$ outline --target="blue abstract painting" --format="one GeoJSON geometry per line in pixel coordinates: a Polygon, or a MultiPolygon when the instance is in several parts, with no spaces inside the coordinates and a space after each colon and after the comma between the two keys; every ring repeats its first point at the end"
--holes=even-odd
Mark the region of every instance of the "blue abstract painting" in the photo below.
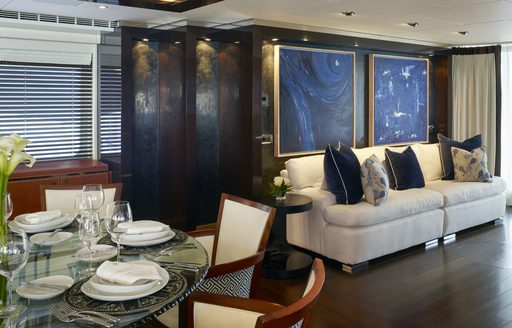
{"type": "Polygon", "coordinates": [[[428,122],[428,59],[377,55],[370,55],[370,74],[371,78],[370,89],[370,145],[406,144],[416,142],[428,142],[427,126],[428,122]]]}
{"type": "Polygon", "coordinates": [[[275,46],[275,102],[275,125],[276,135],[275,152],[276,156],[286,156],[304,153],[323,152],[328,144],[336,145],[340,141],[350,146],[354,145],[354,52],[348,52],[281,46],[275,46]]]}

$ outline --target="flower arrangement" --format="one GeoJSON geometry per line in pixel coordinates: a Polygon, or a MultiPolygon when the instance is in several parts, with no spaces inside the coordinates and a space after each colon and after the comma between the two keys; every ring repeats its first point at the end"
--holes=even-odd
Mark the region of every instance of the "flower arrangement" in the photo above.
{"type": "Polygon", "coordinates": [[[28,167],[32,167],[35,162],[35,158],[23,151],[29,141],[21,137],[15,133],[8,136],[0,136],[0,216],[0,245],[5,244],[5,237],[7,230],[7,219],[4,214],[5,212],[5,204],[4,199],[7,188],[8,179],[20,163],[25,163],[28,167]]]}
{"type": "Polygon", "coordinates": [[[270,195],[278,200],[283,200],[285,197],[286,193],[292,190],[290,180],[282,177],[275,177],[273,181],[269,183],[270,191],[270,195]]]}

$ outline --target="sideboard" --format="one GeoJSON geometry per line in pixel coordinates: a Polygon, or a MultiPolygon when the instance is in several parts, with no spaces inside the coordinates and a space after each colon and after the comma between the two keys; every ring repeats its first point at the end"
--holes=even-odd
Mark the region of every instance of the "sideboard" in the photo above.
{"type": "Polygon", "coordinates": [[[111,173],[108,169],[108,165],[99,161],[90,159],[76,159],[74,160],[67,160],[40,162],[36,162],[32,168],[21,165],[16,169],[9,179],[8,190],[11,194],[14,207],[13,213],[10,218],[11,219],[20,214],[38,211],[41,211],[40,194],[40,185],[81,185],[91,183],[98,183],[105,184],[111,182],[111,173]]]}

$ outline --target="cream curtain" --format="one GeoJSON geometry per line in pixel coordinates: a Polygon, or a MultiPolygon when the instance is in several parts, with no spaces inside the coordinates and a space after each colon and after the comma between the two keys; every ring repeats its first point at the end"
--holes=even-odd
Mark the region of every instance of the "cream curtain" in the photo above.
{"type": "Polygon", "coordinates": [[[510,143],[512,140],[512,130],[510,122],[512,122],[512,45],[503,45],[501,53],[501,74],[502,96],[501,127],[501,138],[502,142],[501,153],[501,170],[500,175],[507,181],[507,189],[506,193],[508,206],[512,206],[512,150],[510,147],[510,143]]]}
{"type": "Polygon", "coordinates": [[[483,138],[483,144],[487,148],[488,166],[489,171],[494,175],[496,146],[496,81],[495,54],[476,54],[474,55],[452,55],[452,137],[456,140],[463,140],[477,134],[482,134],[483,138]]]}

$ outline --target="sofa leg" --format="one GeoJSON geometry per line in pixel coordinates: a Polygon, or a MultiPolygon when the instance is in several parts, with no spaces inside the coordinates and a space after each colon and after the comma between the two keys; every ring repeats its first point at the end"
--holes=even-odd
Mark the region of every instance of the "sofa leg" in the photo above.
{"type": "Polygon", "coordinates": [[[504,217],[500,217],[494,220],[494,225],[502,225],[504,221],[503,218],[504,217]]]}
{"type": "Polygon", "coordinates": [[[429,241],[425,242],[425,248],[427,249],[435,247],[439,246],[438,245],[438,239],[436,239],[429,241]]]}
{"type": "Polygon", "coordinates": [[[352,274],[353,273],[367,269],[369,267],[369,263],[370,262],[366,261],[364,262],[363,262],[352,265],[342,263],[342,271],[352,274]]]}

